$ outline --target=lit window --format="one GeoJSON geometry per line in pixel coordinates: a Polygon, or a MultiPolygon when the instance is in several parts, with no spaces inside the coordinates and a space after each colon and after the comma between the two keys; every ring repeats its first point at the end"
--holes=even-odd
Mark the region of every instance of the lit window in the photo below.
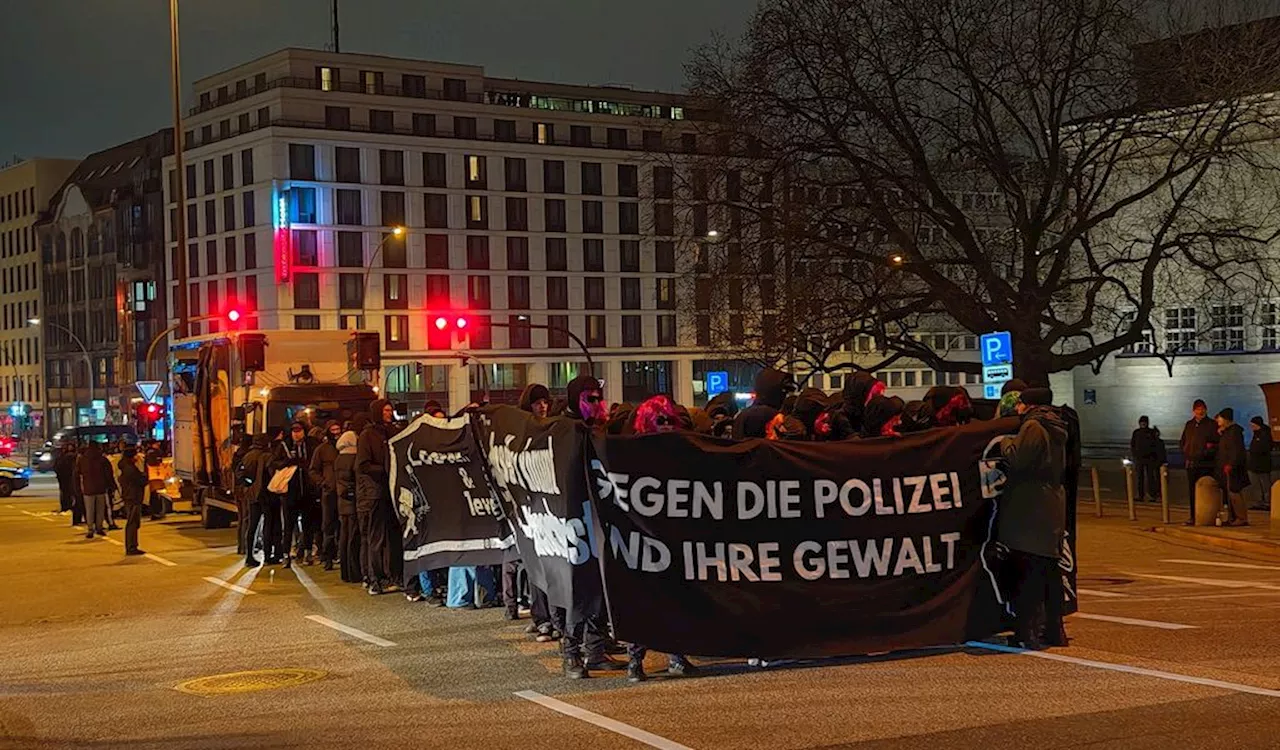
{"type": "Polygon", "coordinates": [[[468,168],[469,180],[473,182],[478,182],[484,180],[484,161],[483,157],[477,156],[468,156],[468,168]]]}
{"type": "Polygon", "coordinates": [[[549,136],[549,128],[547,124],[543,123],[537,123],[537,142],[544,145],[548,143],[550,139],[549,136]]]}
{"type": "Polygon", "coordinates": [[[478,196],[470,196],[468,199],[470,220],[474,222],[480,222],[484,220],[484,215],[482,198],[478,196]]]}
{"type": "Polygon", "coordinates": [[[321,67],[320,74],[321,91],[333,91],[333,69],[329,67],[321,67]]]}

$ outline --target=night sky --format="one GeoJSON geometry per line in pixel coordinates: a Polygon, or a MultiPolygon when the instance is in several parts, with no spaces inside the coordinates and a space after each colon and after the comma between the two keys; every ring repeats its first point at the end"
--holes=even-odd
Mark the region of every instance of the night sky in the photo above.
{"type": "MultiPolygon", "coordinates": [[[[755,4],[750,0],[340,0],[342,50],[482,65],[490,75],[572,83],[623,83],[646,89],[683,90],[687,51],[718,34],[740,34],[755,4]]],[[[38,156],[75,158],[171,125],[167,0],[0,0],[0,162],[38,156]]],[[[323,48],[330,42],[329,0],[180,0],[181,43],[184,107],[190,102],[190,82],[286,46],[323,48]]]]}

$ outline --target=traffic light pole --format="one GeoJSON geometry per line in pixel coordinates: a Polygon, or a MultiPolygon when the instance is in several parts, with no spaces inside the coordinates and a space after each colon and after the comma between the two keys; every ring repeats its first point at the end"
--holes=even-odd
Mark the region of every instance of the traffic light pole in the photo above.
{"type": "Polygon", "coordinates": [[[507,322],[489,322],[490,326],[510,329],[516,327],[526,327],[532,329],[552,331],[566,334],[579,348],[582,352],[588,365],[588,374],[594,375],[594,363],[588,347],[576,334],[566,328],[544,324],[538,324],[525,320],[514,324],[507,322]]]}
{"type": "MultiPolygon", "coordinates": [[[[186,323],[196,323],[216,318],[222,317],[222,314],[210,314],[195,317],[185,321],[181,321],[170,326],[159,333],[153,338],[148,347],[145,361],[145,368],[148,375],[154,379],[152,367],[152,360],[155,350],[159,343],[163,340],[170,334],[182,327],[186,323]]],[[[162,380],[167,380],[167,378],[162,378],[162,380]]]]}

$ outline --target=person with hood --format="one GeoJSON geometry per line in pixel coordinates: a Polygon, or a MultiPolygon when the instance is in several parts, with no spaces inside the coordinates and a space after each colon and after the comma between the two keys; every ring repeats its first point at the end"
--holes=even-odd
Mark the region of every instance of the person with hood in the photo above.
{"type": "Polygon", "coordinates": [[[1136,472],[1136,494],[1138,501],[1148,497],[1153,503],[1159,500],[1159,492],[1160,440],[1158,431],[1151,429],[1148,417],[1144,415],[1139,418],[1138,428],[1132,432],[1130,444],[1130,453],[1136,472]]]}
{"type": "Polygon", "coordinates": [[[923,401],[918,400],[905,403],[898,427],[898,431],[902,434],[907,434],[924,431],[933,427],[933,412],[930,405],[923,401]]]}
{"type": "Polygon", "coordinates": [[[819,417],[828,406],[827,395],[822,391],[815,388],[807,388],[800,392],[789,415],[800,421],[803,426],[806,435],[814,435],[816,424],[819,417]]]}
{"type": "Polygon", "coordinates": [[[839,440],[862,434],[865,409],[872,399],[883,394],[885,390],[885,383],[866,371],[859,371],[850,376],[841,391],[840,419],[834,425],[835,439],[839,440]]]}
{"type": "MultiPolygon", "coordinates": [[[[361,561],[359,524],[357,518],[356,493],[356,476],[355,472],[358,436],[353,429],[342,433],[334,444],[337,454],[333,467],[339,524],[339,539],[337,556],[340,562],[340,577],[344,582],[359,583],[364,580],[361,561]]],[[[358,426],[363,429],[363,419],[358,426]]]]}
{"type": "Polygon", "coordinates": [[[862,419],[863,427],[861,436],[865,438],[882,437],[901,437],[897,429],[901,419],[901,415],[905,405],[902,399],[896,396],[888,397],[878,395],[872,397],[865,406],[862,419]]]}
{"type": "Polygon", "coordinates": [[[428,400],[424,405],[423,413],[429,416],[440,418],[446,418],[447,416],[445,411],[439,402],[434,400],[428,400]]]}
{"type": "Polygon", "coordinates": [[[933,425],[940,427],[953,426],[967,424],[973,417],[973,407],[967,391],[961,386],[933,386],[925,395],[923,400],[933,408],[933,425]]]}
{"type": "Polygon", "coordinates": [[[118,467],[118,482],[126,519],[125,528],[125,554],[132,556],[146,554],[138,546],[138,532],[141,520],[142,506],[149,481],[145,467],[140,464],[136,448],[127,446],[122,452],[118,467]]]}
{"type": "Polygon", "coordinates": [[[1272,459],[1272,441],[1271,430],[1260,416],[1253,416],[1250,421],[1252,436],[1248,450],[1247,467],[1251,482],[1258,499],[1252,507],[1256,510],[1270,510],[1270,502],[1272,459]]]}
{"type": "Polygon", "coordinates": [[[1215,455],[1218,443],[1218,431],[1215,421],[1207,418],[1207,404],[1201,399],[1196,399],[1193,404],[1193,416],[1185,425],[1179,441],[1185,464],[1190,502],[1190,514],[1186,525],[1195,526],[1196,484],[1200,478],[1214,475],[1215,455]]]}
{"type": "MultiPolygon", "coordinates": [[[[248,524],[249,508],[244,487],[238,482],[232,481],[232,495],[237,507],[237,554],[244,554],[245,537],[248,524]]],[[[251,435],[243,434],[239,438],[231,462],[232,472],[236,472],[253,445],[253,439],[251,435]]]]}
{"type": "Polygon", "coordinates": [[[796,388],[791,375],[773,368],[767,368],[758,373],[754,382],[754,397],[753,405],[741,411],[735,416],[733,424],[733,437],[737,439],[752,438],[764,438],[768,425],[781,410],[789,392],[796,388]]]}
{"type": "Polygon", "coordinates": [[[568,399],[563,415],[574,420],[581,421],[590,426],[604,425],[608,415],[608,409],[604,401],[602,388],[598,380],[589,374],[581,374],[569,382],[567,388],[568,399]]]}
{"type": "Polygon", "coordinates": [[[84,498],[85,510],[85,521],[87,528],[86,538],[93,538],[95,532],[101,536],[105,536],[107,518],[106,509],[109,493],[115,491],[116,485],[113,470],[100,445],[94,442],[88,442],[75,462],[75,483],[84,498]]]}
{"type": "Polygon", "coordinates": [[[1067,425],[1051,405],[1053,393],[1047,388],[1029,388],[1022,392],[1016,408],[1021,420],[1017,434],[1003,439],[1000,446],[1008,480],[998,504],[997,539],[1010,550],[1016,574],[1014,643],[1020,647],[1034,649],[1049,645],[1065,645],[1062,617],[1063,598],[1058,564],[1066,524],[1066,500],[1063,481],[1066,464],[1067,425]],[[1042,607],[1045,615],[1043,633],[1033,631],[1042,607]]]}
{"type": "Polygon", "coordinates": [[[72,512],[72,526],[76,526],[83,522],[83,510],[82,503],[79,499],[79,490],[75,482],[75,469],[77,454],[74,444],[68,441],[63,443],[58,447],[57,456],[54,462],[54,472],[58,483],[60,498],[60,512],[72,512]]]}
{"type": "Polygon", "coordinates": [[[384,399],[377,399],[371,403],[370,412],[371,421],[358,436],[356,460],[356,496],[364,579],[371,595],[377,595],[397,587],[402,566],[399,549],[400,532],[392,502],[389,480],[390,458],[389,442],[395,417],[392,403],[384,399]]]}
{"type": "Polygon", "coordinates": [[[705,411],[711,422],[710,434],[717,437],[732,437],[732,425],[738,410],[736,400],[733,393],[727,391],[718,394],[707,402],[705,411]]]}
{"type": "Polygon", "coordinates": [[[339,454],[335,443],[343,431],[340,423],[335,420],[329,420],[325,425],[323,435],[312,456],[309,468],[311,483],[320,491],[321,531],[320,558],[325,571],[333,571],[334,561],[338,559],[338,544],[340,517],[338,509],[337,486],[335,463],[339,454]]]}
{"type": "Polygon", "coordinates": [[[1242,492],[1251,484],[1247,471],[1247,454],[1245,446],[1243,428],[1234,421],[1234,413],[1232,408],[1228,407],[1221,410],[1215,417],[1219,432],[1218,448],[1216,454],[1218,477],[1225,494],[1228,519],[1224,525],[1229,526],[1248,526],[1248,507],[1242,492]]]}
{"type": "Polygon", "coordinates": [[[531,383],[525,388],[520,397],[518,405],[521,410],[528,412],[539,418],[548,418],[550,414],[552,401],[550,392],[546,385],[538,383],[531,383]]]}
{"type": "Polygon", "coordinates": [[[273,472],[273,455],[268,434],[262,433],[252,437],[252,446],[236,467],[236,484],[242,488],[249,510],[248,523],[245,529],[245,567],[257,567],[260,563],[254,556],[254,541],[259,525],[263,524],[263,555],[268,564],[279,560],[280,535],[278,530],[279,522],[279,511],[275,496],[268,488],[273,472]],[[269,514],[274,508],[277,520],[272,521],[269,514]]]}
{"type": "Polygon", "coordinates": [[[313,549],[316,531],[319,527],[319,510],[315,488],[308,475],[308,469],[318,444],[314,438],[309,437],[304,423],[296,421],[291,425],[288,436],[275,447],[274,467],[277,471],[293,466],[295,470],[282,499],[283,511],[283,537],[282,548],[285,556],[283,567],[291,569],[293,557],[304,558],[307,565],[314,564],[313,549]],[[296,550],[293,549],[294,534],[301,521],[301,536],[296,550]]]}

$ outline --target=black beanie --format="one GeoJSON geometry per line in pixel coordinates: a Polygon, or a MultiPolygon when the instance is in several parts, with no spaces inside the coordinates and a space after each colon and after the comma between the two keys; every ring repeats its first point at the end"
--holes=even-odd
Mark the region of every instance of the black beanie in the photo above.
{"type": "Polygon", "coordinates": [[[1229,421],[1234,421],[1234,413],[1233,408],[1229,407],[1225,407],[1219,412],[1217,416],[1225,419],[1229,421]]]}
{"type": "Polygon", "coordinates": [[[1017,378],[1004,382],[1001,391],[1002,396],[1010,392],[1021,392],[1026,390],[1030,387],[1025,381],[1017,378]]]}
{"type": "Polygon", "coordinates": [[[1258,416],[1255,416],[1250,419],[1251,423],[1261,428],[1265,428],[1265,423],[1262,417],[1258,416]]]}

